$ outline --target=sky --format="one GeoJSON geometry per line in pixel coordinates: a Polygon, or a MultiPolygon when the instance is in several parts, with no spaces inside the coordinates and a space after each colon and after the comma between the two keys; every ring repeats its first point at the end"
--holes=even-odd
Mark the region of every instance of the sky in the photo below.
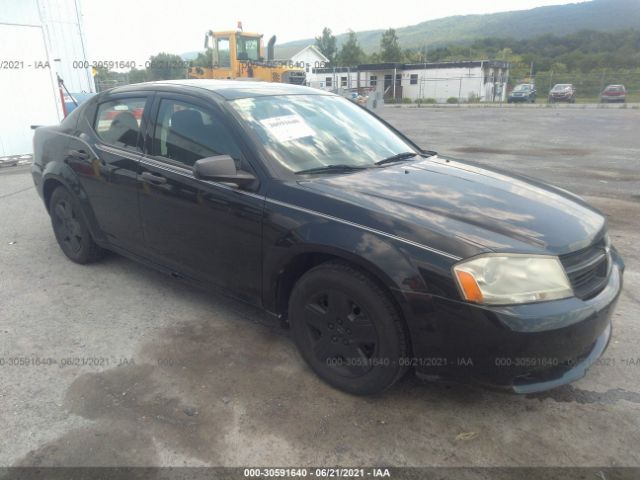
{"type": "Polygon", "coordinates": [[[205,30],[235,30],[237,21],[242,21],[245,31],[263,33],[266,39],[275,34],[279,43],[318,36],[326,25],[336,34],[343,33],[350,29],[356,31],[378,29],[397,28],[447,16],[530,9],[539,6],[575,3],[561,0],[397,0],[387,5],[369,0],[325,0],[317,1],[283,0],[234,0],[225,2],[221,0],[110,0],[106,2],[94,0],[81,0],[89,61],[134,61],[143,64],[149,57],[163,51],[179,54],[203,49],[205,30]]]}

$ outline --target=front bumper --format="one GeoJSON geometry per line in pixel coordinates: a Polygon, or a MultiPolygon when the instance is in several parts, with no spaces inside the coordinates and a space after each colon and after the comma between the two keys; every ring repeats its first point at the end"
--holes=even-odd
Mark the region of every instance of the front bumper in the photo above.
{"type": "Polygon", "coordinates": [[[608,96],[604,95],[600,97],[600,101],[603,102],[619,102],[621,103],[626,101],[626,97],[624,96],[608,96]]]}
{"type": "Polygon", "coordinates": [[[559,95],[549,95],[549,100],[552,101],[570,101],[574,98],[572,94],[561,94],[559,95]]]}
{"type": "Polygon", "coordinates": [[[529,96],[509,96],[508,98],[508,102],[510,103],[523,102],[527,102],[531,101],[531,97],[529,96]]]}
{"type": "Polygon", "coordinates": [[[413,364],[419,377],[426,379],[460,379],[521,393],[531,393],[551,389],[574,381],[584,376],[587,370],[605,351],[611,335],[611,316],[621,290],[624,265],[618,254],[612,254],[612,268],[607,285],[599,294],[588,300],[572,298],[540,303],[498,307],[481,306],[442,298],[422,298],[422,304],[415,298],[411,309],[423,312],[414,318],[412,333],[414,356],[413,364]]]}

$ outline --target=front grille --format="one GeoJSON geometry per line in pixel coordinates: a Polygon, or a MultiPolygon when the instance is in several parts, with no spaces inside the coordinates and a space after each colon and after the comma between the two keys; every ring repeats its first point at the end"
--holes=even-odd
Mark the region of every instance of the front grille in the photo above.
{"type": "Polygon", "coordinates": [[[564,267],[575,294],[578,298],[585,299],[592,298],[603,290],[607,282],[610,264],[610,256],[606,248],[604,236],[602,239],[586,248],[560,256],[560,259],[564,267]]]}

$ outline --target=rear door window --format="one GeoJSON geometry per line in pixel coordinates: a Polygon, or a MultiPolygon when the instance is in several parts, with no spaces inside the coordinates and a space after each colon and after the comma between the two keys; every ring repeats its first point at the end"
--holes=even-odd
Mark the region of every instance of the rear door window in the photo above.
{"type": "Polygon", "coordinates": [[[146,102],[146,97],[121,99],[101,103],[98,107],[94,127],[95,131],[102,140],[109,144],[119,147],[141,151],[139,139],[140,135],[140,127],[146,102]]]}

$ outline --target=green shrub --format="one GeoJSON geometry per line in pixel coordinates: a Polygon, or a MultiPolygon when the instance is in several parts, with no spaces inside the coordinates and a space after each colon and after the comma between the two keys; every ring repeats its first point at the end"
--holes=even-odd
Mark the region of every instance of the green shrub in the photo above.
{"type": "Polygon", "coordinates": [[[402,98],[402,103],[405,104],[410,104],[412,103],[412,99],[407,97],[403,97],[405,98],[402,98]]]}
{"type": "Polygon", "coordinates": [[[459,103],[459,99],[456,97],[450,97],[445,101],[449,104],[455,104],[459,103]]]}
{"type": "Polygon", "coordinates": [[[437,103],[435,99],[433,98],[420,98],[416,100],[416,103],[423,104],[433,104],[437,103]]]}

